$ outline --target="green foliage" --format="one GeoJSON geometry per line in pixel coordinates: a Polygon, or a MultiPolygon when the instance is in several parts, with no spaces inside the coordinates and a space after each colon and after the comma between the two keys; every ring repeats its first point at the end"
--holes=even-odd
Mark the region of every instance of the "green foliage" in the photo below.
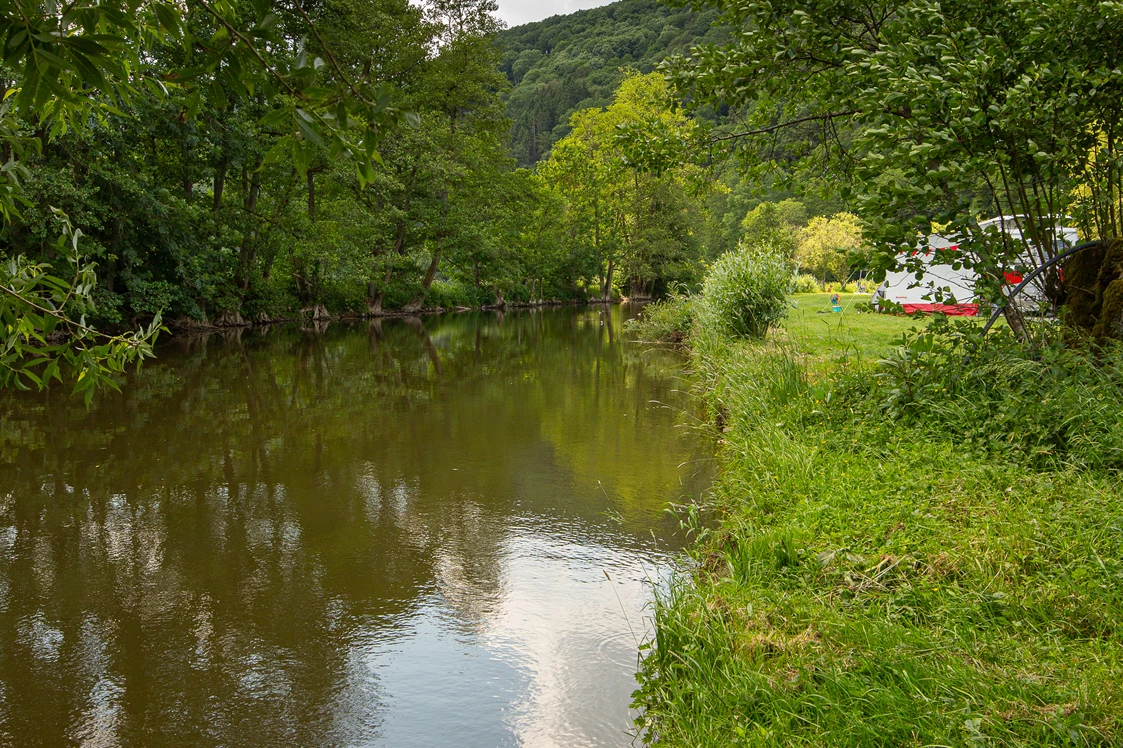
{"type": "Polygon", "coordinates": [[[803,205],[797,201],[789,199],[779,203],[762,202],[747,213],[741,224],[744,241],[750,244],[768,243],[790,258],[794,255],[799,242],[799,229],[807,222],[806,213],[803,205]]]}
{"type": "Polygon", "coordinates": [[[499,34],[499,42],[504,51],[502,69],[513,86],[506,105],[511,122],[511,152],[521,166],[531,166],[548,157],[554,144],[569,133],[571,116],[581,109],[607,106],[628,70],[649,74],[666,55],[687,50],[693,43],[724,38],[724,32],[711,28],[712,12],[695,13],[651,0],[622,0],[608,5],[513,28],[499,34]]]}
{"type": "Polygon", "coordinates": [[[857,216],[849,213],[840,213],[830,217],[816,217],[800,232],[796,258],[801,267],[815,273],[825,284],[829,277],[837,281],[845,282],[849,278],[851,257],[858,254],[862,245],[862,234],[857,216]]]}
{"type": "Polygon", "coordinates": [[[901,346],[879,363],[876,389],[859,395],[861,400],[874,399],[892,421],[934,433],[953,434],[985,453],[1010,459],[1017,458],[1038,469],[1071,465],[1087,469],[1123,470],[1123,425],[1118,408],[1123,391],[1123,349],[1116,344],[1098,353],[1071,341],[1066,345],[1057,329],[1043,328],[1034,345],[1019,343],[1005,327],[983,339],[975,322],[950,323],[937,317],[931,329],[906,338],[901,346]]]}
{"type": "Polygon", "coordinates": [[[573,132],[560,141],[536,173],[542,189],[549,191],[559,212],[563,236],[574,259],[581,263],[582,275],[596,281],[602,301],[613,297],[619,284],[630,298],[652,298],[673,282],[694,283],[699,272],[701,212],[697,169],[688,166],[657,173],[638,168],[629,161],[620,128],[636,124],[654,125],[688,139],[695,125],[667,104],[667,86],[659,74],[632,75],[624,79],[609,108],[583,110],[572,117],[573,132]]]}
{"type": "Polygon", "coordinates": [[[789,297],[792,285],[792,268],[784,250],[769,244],[743,246],[739,251],[724,255],[715,262],[705,281],[699,303],[699,323],[704,329],[724,335],[763,338],[769,329],[785,318],[790,307],[789,297]]]}
{"type": "Polygon", "coordinates": [[[68,280],[51,274],[52,267],[45,263],[32,263],[20,255],[0,264],[0,363],[0,388],[14,386],[20,389],[45,388],[52,380],[71,384],[74,394],[83,394],[88,405],[98,387],[106,386],[116,388],[115,376],[123,371],[128,364],[137,363],[152,356],[152,346],[162,327],[158,312],[147,328],[117,336],[104,335],[88,326],[85,318],[95,310],[93,295],[96,282],[94,266],[85,260],[79,250],[80,230],[75,230],[66,216],[58,212],[62,232],[54,246],[56,255],[66,259],[73,275],[68,280]]]}
{"type": "Polygon", "coordinates": [[[626,330],[635,334],[638,339],[645,342],[682,343],[688,339],[694,323],[695,306],[698,302],[698,298],[681,291],[658,301],[649,304],[644,307],[641,316],[628,321],[625,326],[626,330]]]}
{"type": "Polygon", "coordinates": [[[722,471],[706,507],[694,507],[683,523],[699,532],[694,571],[673,583],[656,608],[656,635],[645,661],[636,698],[646,736],[667,745],[866,746],[990,744],[1020,746],[1115,745],[1123,700],[1123,631],[1114,612],[1123,604],[1119,453],[1119,352],[1100,359],[1045,335],[1034,348],[1003,338],[980,350],[971,330],[941,327],[914,336],[905,373],[896,362],[882,364],[906,320],[870,315],[814,316],[820,297],[805,297],[784,330],[763,344],[715,339],[693,349],[699,395],[720,425],[722,471]],[[894,391],[911,388],[913,394],[894,400],[894,391]]]}
{"type": "Polygon", "coordinates": [[[361,175],[370,175],[380,133],[397,122],[402,112],[390,105],[389,86],[373,78],[348,75],[329,48],[307,45],[303,33],[320,40],[317,24],[303,9],[275,8],[268,0],[243,9],[227,2],[196,1],[187,5],[131,2],[120,8],[96,4],[64,7],[19,1],[7,4],[0,14],[0,38],[5,39],[4,64],[16,75],[6,83],[5,106],[0,109],[0,136],[13,158],[2,172],[8,183],[0,209],[6,217],[13,214],[20,197],[18,161],[42,145],[19,134],[19,119],[37,120],[48,140],[122,113],[121,109],[146,99],[168,102],[181,92],[184,118],[196,118],[207,99],[220,110],[242,95],[275,105],[262,122],[285,133],[267,156],[272,161],[290,155],[302,176],[319,150],[329,148],[333,156],[351,155],[361,175]]]}
{"type": "Polygon", "coordinates": [[[818,278],[810,274],[802,273],[795,277],[793,284],[793,293],[801,294],[812,293],[817,293],[821,291],[821,285],[818,278]]]}

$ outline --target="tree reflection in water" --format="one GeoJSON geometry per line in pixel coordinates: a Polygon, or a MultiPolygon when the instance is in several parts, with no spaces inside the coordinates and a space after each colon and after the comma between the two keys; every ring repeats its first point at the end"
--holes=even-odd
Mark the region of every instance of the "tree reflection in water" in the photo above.
{"type": "Polygon", "coordinates": [[[663,505],[704,487],[702,446],[681,423],[677,358],[624,341],[618,328],[628,310],[610,308],[453,315],[426,319],[334,323],[323,330],[278,327],[174,340],[117,394],[104,395],[88,410],[58,390],[42,396],[4,395],[0,411],[0,742],[23,745],[197,745],[478,744],[614,742],[628,726],[627,706],[636,651],[627,626],[642,629],[643,576],[679,547],[663,505]]]}

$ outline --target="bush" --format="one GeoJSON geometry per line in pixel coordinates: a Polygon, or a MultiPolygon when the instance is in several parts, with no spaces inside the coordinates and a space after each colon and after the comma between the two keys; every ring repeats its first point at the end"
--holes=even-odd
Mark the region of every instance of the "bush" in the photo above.
{"type": "Polygon", "coordinates": [[[439,278],[434,280],[425,296],[424,306],[428,308],[437,308],[452,309],[460,307],[469,307],[494,301],[494,292],[486,292],[488,298],[482,302],[480,298],[485,293],[485,289],[477,289],[470,284],[457,279],[443,279],[439,278]]]}
{"type": "MultiPolygon", "coordinates": [[[[1036,469],[1064,464],[1107,470],[1123,470],[1123,428],[1118,405],[1123,394],[1123,344],[1094,351],[1075,341],[1065,342],[1060,330],[1047,331],[1035,344],[1022,343],[1005,329],[995,330],[984,341],[971,323],[936,319],[931,329],[908,338],[903,346],[878,364],[876,395],[872,401],[879,401],[883,412],[895,423],[929,429],[935,434],[950,435],[989,454],[1021,459],[1036,469]]],[[[868,392],[857,395],[862,402],[872,402],[868,392]]]]}
{"type": "Polygon", "coordinates": [[[715,263],[706,279],[699,308],[700,324],[719,334],[763,338],[770,327],[782,320],[790,307],[789,297],[793,283],[792,269],[785,255],[771,244],[762,243],[742,247],[719,258],[715,263]]]}
{"type": "Polygon", "coordinates": [[[625,329],[644,341],[682,343],[689,335],[693,322],[695,297],[682,293],[647,305],[643,308],[641,316],[626,323],[625,329]]]}
{"type": "Polygon", "coordinates": [[[821,287],[819,281],[815,276],[808,274],[798,274],[793,281],[793,293],[819,293],[821,287]]]}

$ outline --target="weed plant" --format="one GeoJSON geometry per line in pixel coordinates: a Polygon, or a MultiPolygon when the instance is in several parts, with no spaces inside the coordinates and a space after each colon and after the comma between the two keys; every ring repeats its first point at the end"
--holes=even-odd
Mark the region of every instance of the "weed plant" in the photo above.
{"type": "Polygon", "coordinates": [[[793,293],[802,294],[819,293],[822,289],[822,285],[817,277],[809,274],[798,274],[793,281],[793,293]]]}

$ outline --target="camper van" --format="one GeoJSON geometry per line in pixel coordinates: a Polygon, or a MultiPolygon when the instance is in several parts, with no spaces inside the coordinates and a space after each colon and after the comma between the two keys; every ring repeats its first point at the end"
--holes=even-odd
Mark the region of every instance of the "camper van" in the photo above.
{"type": "MultiPolygon", "coordinates": [[[[899,260],[903,262],[922,251],[926,267],[922,281],[917,281],[914,273],[906,270],[888,273],[885,280],[875,291],[871,304],[878,309],[887,307],[886,301],[900,306],[906,314],[941,312],[950,316],[974,316],[978,314],[981,300],[976,291],[978,276],[974,269],[964,268],[956,269],[946,264],[931,264],[935,257],[935,250],[959,251],[957,243],[938,235],[930,235],[924,248],[900,254],[899,260]],[[932,285],[944,290],[944,301],[935,301],[932,285]]],[[[1044,286],[1032,282],[1019,296],[1015,303],[1029,311],[1036,310],[1045,298],[1044,286]]],[[[1015,239],[1023,238],[1014,217],[1003,216],[984,221],[979,224],[984,231],[993,225],[1015,239]]],[[[1079,243],[1078,232],[1075,228],[1057,227],[1059,250],[1079,243]]],[[[1012,268],[1004,277],[1010,289],[1022,282],[1024,276],[1012,268]]],[[[1027,252],[1020,264],[1031,268],[1036,266],[1036,262],[1027,252]]]]}

